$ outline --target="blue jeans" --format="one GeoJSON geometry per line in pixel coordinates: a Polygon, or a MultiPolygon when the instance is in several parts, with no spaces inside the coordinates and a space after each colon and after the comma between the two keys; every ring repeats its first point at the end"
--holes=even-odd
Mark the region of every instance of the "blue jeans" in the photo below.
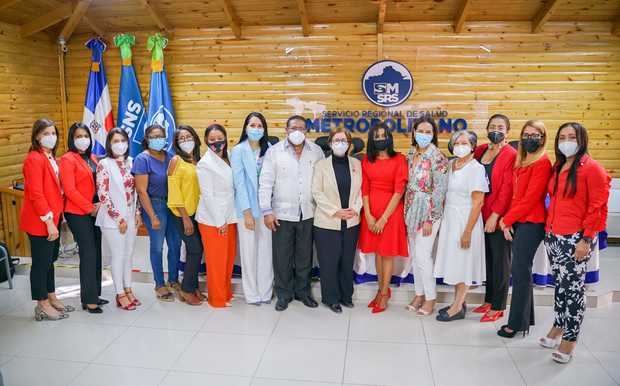
{"type": "Polygon", "coordinates": [[[167,206],[166,200],[161,198],[151,197],[151,203],[154,211],[160,222],[160,228],[156,230],[152,228],[150,219],[146,213],[142,214],[143,221],[148,231],[150,244],[150,258],[155,284],[157,288],[161,287],[165,285],[163,270],[163,244],[165,238],[168,249],[167,259],[168,265],[168,282],[178,282],[178,267],[180,256],[181,237],[174,222],[174,216],[167,206]]]}

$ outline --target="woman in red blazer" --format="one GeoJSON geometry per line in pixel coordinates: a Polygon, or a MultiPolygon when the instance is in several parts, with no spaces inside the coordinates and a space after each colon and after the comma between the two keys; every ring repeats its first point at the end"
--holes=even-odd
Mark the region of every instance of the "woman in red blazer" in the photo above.
{"type": "Polygon", "coordinates": [[[534,325],[534,309],[532,279],[532,266],[535,253],[544,237],[545,209],[545,199],[547,186],[551,173],[551,163],[546,154],[545,146],[546,142],[546,129],[542,121],[531,120],[526,123],[521,132],[517,157],[513,174],[513,194],[511,204],[507,212],[500,221],[500,226],[507,240],[512,241],[512,297],[508,324],[502,326],[498,333],[501,337],[512,338],[518,332],[528,333],[531,325],[534,325]]]}
{"type": "Polygon", "coordinates": [[[81,123],[74,123],[69,129],[67,142],[68,150],[60,159],[60,179],[65,198],[64,216],[78,245],[80,262],[80,292],[82,307],[90,313],[102,313],[103,311],[99,306],[109,302],[100,298],[101,292],[101,273],[102,269],[101,246],[101,230],[95,226],[95,219],[99,206],[99,202],[95,187],[97,160],[91,153],[92,147],[92,140],[88,127],[81,123]]]}
{"type": "Polygon", "coordinates": [[[479,146],[475,149],[474,157],[484,166],[489,184],[489,192],[485,194],[482,215],[485,225],[485,249],[486,275],[485,298],[484,303],[473,311],[484,314],[480,322],[494,322],[503,316],[505,308],[509,285],[510,265],[510,242],[506,240],[502,231],[498,225],[499,219],[504,216],[508,209],[512,195],[512,177],[517,151],[507,143],[507,136],[510,129],[510,121],[504,114],[494,114],[489,120],[487,126],[487,136],[490,142],[479,146]]]}
{"type": "Polygon", "coordinates": [[[35,308],[35,317],[36,321],[45,320],[59,320],[69,316],[65,313],[75,310],[70,306],[64,306],[55,295],[54,262],[57,258],[59,249],[59,228],[63,206],[63,198],[59,178],[59,169],[55,159],[55,153],[57,145],[58,132],[53,122],[47,119],[39,119],[33,125],[31,137],[31,146],[23,165],[24,185],[24,200],[20,215],[20,229],[28,234],[31,246],[32,261],[30,277],[32,299],[38,302],[35,308]]]}

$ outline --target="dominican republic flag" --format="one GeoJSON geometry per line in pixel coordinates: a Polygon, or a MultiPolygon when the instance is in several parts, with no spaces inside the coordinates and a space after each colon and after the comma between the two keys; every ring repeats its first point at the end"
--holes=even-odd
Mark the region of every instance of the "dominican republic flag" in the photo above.
{"type": "Polygon", "coordinates": [[[169,90],[167,77],[164,66],[163,50],[168,43],[168,39],[157,33],[148,38],[147,43],[147,48],[152,54],[151,66],[152,72],[150,86],[149,105],[147,119],[147,127],[153,124],[158,124],[166,129],[167,140],[166,151],[171,154],[175,154],[172,148],[172,140],[174,132],[176,128],[171,96],[169,90]]]}
{"type": "Polygon", "coordinates": [[[144,136],[144,132],[146,117],[146,113],[141,93],[132,62],[132,55],[131,46],[135,45],[135,36],[127,34],[118,34],[114,40],[115,46],[120,48],[122,63],[118,105],[117,126],[126,131],[130,140],[129,148],[131,157],[134,157],[142,151],[141,143],[144,136]]]}
{"type": "Polygon", "coordinates": [[[106,49],[106,45],[101,38],[92,38],[85,44],[91,51],[91,66],[85,100],[85,105],[82,122],[90,128],[91,136],[94,141],[92,150],[95,155],[100,156],[105,155],[105,143],[107,134],[114,126],[113,118],[108,86],[105,73],[105,69],[103,61],[103,53],[106,49]]]}

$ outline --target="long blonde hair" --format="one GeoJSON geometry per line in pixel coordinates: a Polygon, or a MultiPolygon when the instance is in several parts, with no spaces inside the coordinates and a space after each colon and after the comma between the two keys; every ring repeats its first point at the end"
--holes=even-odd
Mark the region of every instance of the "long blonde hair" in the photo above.
{"type": "Polygon", "coordinates": [[[543,122],[539,120],[528,120],[524,125],[521,130],[519,138],[518,151],[517,158],[515,163],[515,167],[526,166],[535,162],[542,158],[546,153],[547,131],[545,126],[543,122]],[[536,152],[532,154],[532,158],[529,162],[525,163],[527,153],[522,144],[521,139],[525,130],[527,127],[531,127],[535,129],[542,135],[541,144],[539,148],[536,152]]]}

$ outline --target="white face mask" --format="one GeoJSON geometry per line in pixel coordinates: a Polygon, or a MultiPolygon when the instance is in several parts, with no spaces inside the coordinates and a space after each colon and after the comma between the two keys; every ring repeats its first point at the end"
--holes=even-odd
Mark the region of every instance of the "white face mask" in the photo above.
{"type": "Polygon", "coordinates": [[[456,157],[461,158],[468,156],[471,152],[472,149],[470,145],[455,145],[453,149],[453,153],[456,157]]]}
{"type": "Polygon", "coordinates": [[[575,155],[578,151],[578,146],[577,142],[573,141],[562,141],[564,142],[559,142],[558,147],[559,151],[567,157],[571,157],[575,155]]]}
{"type": "Polygon", "coordinates": [[[43,135],[39,140],[40,145],[48,149],[52,149],[56,146],[57,140],[57,136],[55,135],[43,135]]]}
{"type": "Polygon", "coordinates": [[[288,135],[288,139],[292,144],[296,146],[300,145],[304,142],[305,138],[305,133],[301,131],[296,130],[291,132],[288,135]]]}
{"type": "Polygon", "coordinates": [[[191,153],[194,149],[195,145],[195,142],[193,141],[188,141],[180,143],[179,144],[179,148],[186,153],[191,154],[191,153]]]}
{"type": "Polygon", "coordinates": [[[118,142],[114,143],[111,145],[111,149],[114,155],[117,156],[124,156],[126,152],[128,147],[128,143],[124,141],[122,142],[118,142]]]}
{"type": "Polygon", "coordinates": [[[77,149],[81,151],[86,151],[90,145],[91,144],[91,140],[90,139],[85,137],[82,137],[74,140],[74,144],[77,149]]]}
{"type": "Polygon", "coordinates": [[[338,142],[331,144],[331,148],[334,155],[338,157],[343,157],[346,153],[349,147],[348,143],[338,142]]]}

